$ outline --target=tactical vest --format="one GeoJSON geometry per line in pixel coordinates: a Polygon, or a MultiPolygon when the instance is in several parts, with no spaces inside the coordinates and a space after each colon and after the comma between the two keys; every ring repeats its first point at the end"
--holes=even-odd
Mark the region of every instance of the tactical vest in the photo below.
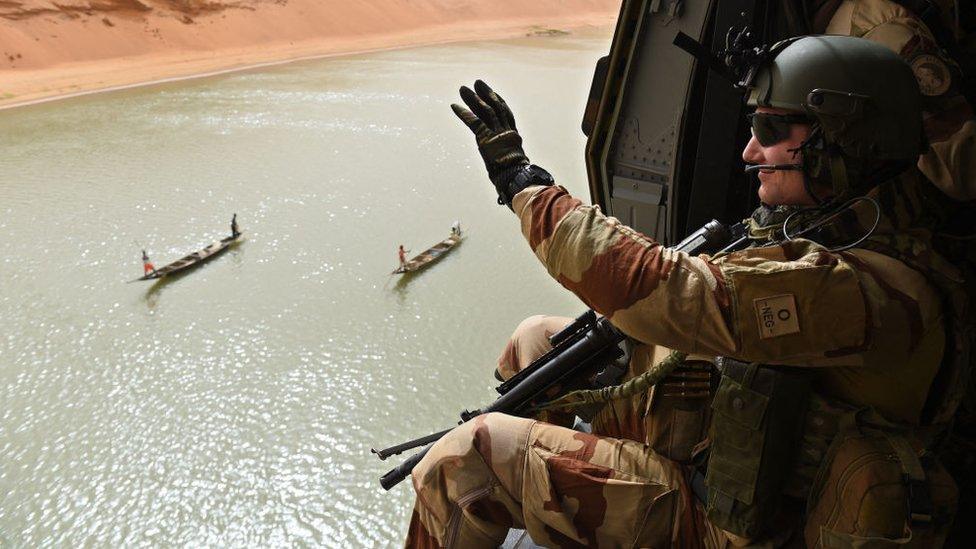
{"type": "MultiPolygon", "coordinates": [[[[926,547],[945,539],[958,504],[958,490],[933,451],[945,444],[952,418],[971,390],[973,327],[967,311],[969,300],[961,281],[945,274],[939,255],[915,253],[912,239],[895,235],[870,238],[862,247],[893,257],[921,273],[942,293],[947,339],[944,360],[930,390],[920,428],[891,423],[868,408],[859,408],[810,391],[807,373],[798,368],[776,368],[722,358],[716,362],[723,375],[712,404],[711,446],[705,481],[707,492],[706,512],[710,521],[729,532],[752,540],[768,534],[784,496],[806,501],[806,543],[810,546],[887,546],[893,544],[926,547]],[[862,494],[859,508],[850,510],[850,491],[862,494]],[[850,534],[867,525],[877,539],[850,534]]],[[[755,233],[771,236],[771,227],[754,225],[755,233]]]]}

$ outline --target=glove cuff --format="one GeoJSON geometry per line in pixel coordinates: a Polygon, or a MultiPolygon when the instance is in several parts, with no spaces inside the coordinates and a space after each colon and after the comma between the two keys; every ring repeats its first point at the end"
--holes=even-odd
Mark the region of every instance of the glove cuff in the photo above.
{"type": "Polygon", "coordinates": [[[550,173],[537,165],[525,163],[517,166],[505,172],[495,184],[498,192],[498,204],[507,206],[511,209],[511,203],[514,196],[527,187],[539,185],[550,186],[554,184],[554,180],[550,173]]]}

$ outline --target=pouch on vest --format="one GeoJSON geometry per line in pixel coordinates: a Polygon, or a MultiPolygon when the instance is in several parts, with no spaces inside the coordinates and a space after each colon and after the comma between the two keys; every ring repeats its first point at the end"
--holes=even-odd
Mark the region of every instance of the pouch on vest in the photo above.
{"type": "Polygon", "coordinates": [[[719,380],[712,361],[686,360],[669,375],[652,388],[644,420],[646,435],[645,442],[658,454],[678,463],[688,463],[691,459],[694,448],[707,438],[711,415],[710,401],[719,380]]]}
{"type": "Polygon", "coordinates": [[[853,547],[864,549],[903,547],[941,547],[948,533],[958,502],[958,491],[954,481],[934,455],[927,453],[920,454],[903,435],[869,431],[851,430],[839,434],[828,451],[825,463],[811,492],[807,523],[804,532],[805,544],[811,548],[853,547]]]}
{"type": "Polygon", "coordinates": [[[795,369],[779,368],[744,363],[722,357],[716,362],[723,375],[712,403],[713,414],[710,432],[711,446],[705,482],[708,489],[706,511],[708,519],[716,526],[740,536],[752,539],[759,538],[774,518],[778,509],[784,482],[792,467],[799,434],[810,391],[809,375],[795,369]]]}

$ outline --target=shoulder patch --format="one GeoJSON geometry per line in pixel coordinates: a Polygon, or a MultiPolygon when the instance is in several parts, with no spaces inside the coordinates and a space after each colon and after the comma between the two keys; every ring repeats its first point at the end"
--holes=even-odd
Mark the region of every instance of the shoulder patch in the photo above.
{"type": "Polygon", "coordinates": [[[782,294],[773,296],[754,299],[754,305],[758,322],[760,337],[764,339],[798,333],[800,330],[794,294],[782,294]]]}
{"type": "Polygon", "coordinates": [[[911,60],[910,64],[917,80],[922,94],[928,96],[938,96],[943,94],[949,90],[951,83],[951,73],[948,67],[944,61],[935,55],[929,54],[921,54],[916,56],[911,60]]]}

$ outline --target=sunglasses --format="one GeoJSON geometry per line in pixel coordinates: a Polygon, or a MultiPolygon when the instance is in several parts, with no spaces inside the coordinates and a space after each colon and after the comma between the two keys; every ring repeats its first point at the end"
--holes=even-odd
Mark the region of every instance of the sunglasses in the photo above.
{"type": "Polygon", "coordinates": [[[811,124],[811,119],[803,115],[795,114],[752,113],[747,115],[751,125],[752,133],[762,146],[772,146],[789,138],[792,124],[811,124]]]}

